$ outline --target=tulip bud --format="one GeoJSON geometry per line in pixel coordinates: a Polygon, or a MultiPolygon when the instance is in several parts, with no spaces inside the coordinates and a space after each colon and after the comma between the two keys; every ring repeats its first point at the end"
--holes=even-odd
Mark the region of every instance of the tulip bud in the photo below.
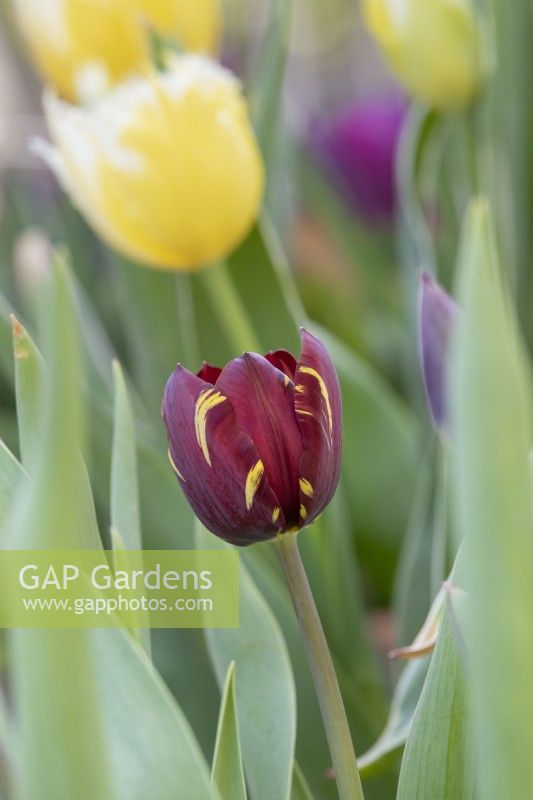
{"type": "Polygon", "coordinates": [[[220,538],[240,546],[275,537],[279,533],[297,530],[313,522],[333,497],[339,478],[342,442],[341,397],[337,375],[328,353],[318,339],[302,329],[302,349],[299,361],[287,351],[276,351],[263,356],[248,352],[231,361],[222,369],[205,364],[196,376],[179,364],[167,383],[162,405],[162,412],[168,435],[169,458],[186,497],[202,523],[220,538]]]}
{"type": "Polygon", "coordinates": [[[261,203],[264,179],[262,162],[238,81],[225,69],[203,57],[188,55],[173,59],[166,72],[132,80],[115,88],[104,98],[87,108],[74,107],[49,94],[45,100],[46,115],[55,148],[44,147],[43,153],[76,204],[103,239],[123,254],[148,266],[173,269],[192,269],[223,258],[240,243],[256,219],[261,203]]]}
{"type": "Polygon", "coordinates": [[[151,26],[159,33],[173,38],[187,50],[213,52],[217,44],[220,21],[218,0],[108,0],[56,0],[52,3],[41,0],[12,0],[17,22],[33,60],[46,82],[51,84],[63,97],[75,102],[88,100],[103,93],[114,83],[145,67],[149,62],[150,56],[147,32],[151,26]]]}
{"type": "Polygon", "coordinates": [[[432,107],[444,112],[460,109],[471,102],[478,88],[481,77],[481,52],[479,32],[470,0],[364,0],[364,9],[368,27],[379,43],[398,79],[413,96],[432,107]]]}
{"type": "Polygon", "coordinates": [[[446,392],[446,363],[450,332],[459,308],[449,295],[425,272],[421,278],[419,314],[420,359],[428,406],[437,427],[444,427],[447,423],[446,392]]]}

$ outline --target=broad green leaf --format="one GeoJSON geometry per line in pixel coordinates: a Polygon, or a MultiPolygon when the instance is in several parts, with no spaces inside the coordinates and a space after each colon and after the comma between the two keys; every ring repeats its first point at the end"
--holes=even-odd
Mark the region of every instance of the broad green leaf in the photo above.
{"type": "Polygon", "coordinates": [[[90,630],[96,670],[96,684],[99,707],[103,716],[106,751],[113,766],[112,779],[116,800],[163,800],[189,798],[196,800],[223,800],[216,791],[211,789],[208,767],[185,717],[143,652],[126,633],[120,630],[90,630]]]}
{"type": "Polygon", "coordinates": [[[115,360],[113,367],[115,392],[113,442],[111,473],[111,525],[120,532],[126,549],[137,550],[142,548],[137,467],[135,424],[125,379],[120,364],[115,360]]]}
{"type": "Polygon", "coordinates": [[[432,656],[424,687],[418,703],[403,755],[397,797],[400,800],[473,800],[473,775],[467,704],[466,677],[463,664],[456,647],[449,616],[449,610],[445,607],[435,651],[432,656]]]}
{"type": "Polygon", "coordinates": [[[235,693],[235,663],[231,662],[227,673],[222,698],[212,768],[212,784],[216,786],[223,800],[246,800],[247,795],[243,769],[235,693]]]}
{"type": "MultiPolygon", "coordinates": [[[[218,681],[222,687],[230,662],[235,661],[238,678],[236,689],[238,715],[246,777],[252,800],[288,800],[292,782],[296,725],[295,691],[290,662],[284,640],[273,614],[253,582],[246,568],[241,564],[240,628],[233,630],[206,630],[208,647],[218,681]]],[[[210,549],[227,546],[196,523],[196,547],[210,549]]]]}
{"type": "Polygon", "coordinates": [[[459,268],[459,300],[463,309],[452,357],[452,419],[455,443],[454,482],[458,512],[458,531],[465,541],[465,588],[471,599],[471,620],[467,646],[470,657],[473,724],[477,747],[476,772],[482,800],[529,799],[533,782],[533,695],[530,684],[533,673],[533,629],[530,618],[533,607],[533,539],[531,535],[531,505],[528,455],[531,445],[531,391],[529,375],[498,262],[488,209],[483,201],[477,201],[468,213],[459,268]]]}
{"type": "Polygon", "coordinates": [[[17,418],[19,434],[19,444],[22,462],[29,468],[34,462],[36,457],[36,450],[40,441],[41,428],[43,421],[43,408],[39,409],[39,405],[42,401],[45,366],[41,355],[27,331],[20,323],[14,315],[12,319],[13,349],[15,368],[15,382],[17,402],[17,418]]]}
{"type": "Polygon", "coordinates": [[[353,512],[355,530],[361,541],[361,552],[365,557],[364,565],[369,570],[378,590],[387,594],[401,537],[406,525],[413,495],[418,439],[417,421],[376,372],[334,337],[314,324],[312,329],[321,339],[329,350],[338,372],[343,394],[343,410],[345,447],[343,468],[353,512]]]}
{"type": "MultiPolygon", "coordinates": [[[[15,366],[15,380],[17,415],[22,463],[29,470],[37,469],[41,458],[42,436],[51,432],[46,429],[45,384],[51,381],[42,356],[26,329],[14,317],[13,322],[13,347],[15,366]]],[[[77,512],[72,520],[73,532],[77,530],[80,543],[91,548],[101,547],[101,543],[89,478],[78,446],[76,458],[78,462],[76,468],[78,499],[77,512]]],[[[61,279],[64,285],[65,308],[72,303],[68,266],[65,262],[62,268],[61,279]]]]}
{"type": "Polygon", "coordinates": [[[394,692],[387,723],[381,735],[369,750],[362,754],[358,761],[361,777],[365,779],[388,769],[391,763],[395,761],[401,753],[410,732],[415,711],[427,673],[429,659],[424,657],[407,662],[405,667],[399,679],[394,692]]]}
{"type": "Polygon", "coordinates": [[[20,485],[27,477],[25,470],[4,443],[0,439],[0,541],[4,547],[6,543],[5,537],[8,532],[7,523],[10,515],[15,497],[20,485]]]}
{"type": "MultiPolygon", "coordinates": [[[[96,696],[95,673],[88,633],[82,630],[18,630],[10,632],[9,664],[20,736],[15,792],[16,800],[56,800],[60,797],[76,797],[80,800],[112,800],[115,796],[111,788],[103,734],[101,709],[96,696]]],[[[56,263],[50,285],[43,299],[44,317],[49,368],[40,400],[45,410],[32,477],[17,495],[13,520],[13,540],[18,547],[49,548],[82,546],[84,542],[78,521],[84,484],[80,447],[83,434],[83,406],[81,397],[76,325],[64,265],[56,263]]]]}
{"type": "Polygon", "coordinates": [[[296,761],[294,767],[293,780],[290,800],[313,800],[313,795],[297,762],[296,761]]]}

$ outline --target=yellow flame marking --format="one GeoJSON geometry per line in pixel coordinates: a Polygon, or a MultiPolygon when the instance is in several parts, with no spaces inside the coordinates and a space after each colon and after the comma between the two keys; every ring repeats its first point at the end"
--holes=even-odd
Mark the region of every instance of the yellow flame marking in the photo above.
{"type": "Polygon", "coordinates": [[[304,504],[300,505],[300,516],[304,521],[307,517],[307,511],[304,505],[302,505],[304,504]]]}
{"type": "Polygon", "coordinates": [[[180,479],[186,482],[185,478],[184,477],[179,470],[173,460],[170,450],[168,448],[167,452],[168,458],[171,465],[173,469],[180,479]]]}
{"type": "Polygon", "coordinates": [[[302,384],[298,384],[295,386],[295,390],[296,392],[301,394],[305,393],[305,386],[301,385],[302,384]]]}
{"type": "Polygon", "coordinates": [[[260,458],[253,467],[249,471],[246,479],[245,490],[245,497],[246,507],[249,511],[252,506],[254,498],[260,483],[262,477],[264,473],[264,466],[262,461],[260,458]]]}
{"type": "Polygon", "coordinates": [[[300,489],[303,494],[310,498],[312,498],[314,494],[314,489],[312,485],[308,480],[304,478],[300,478],[299,483],[300,489]]]}
{"type": "Polygon", "coordinates": [[[215,407],[228,399],[218,391],[212,389],[208,389],[201,392],[196,402],[195,409],[195,429],[197,441],[209,466],[211,466],[211,460],[207,443],[206,432],[206,421],[207,413],[215,407]]]}
{"type": "Polygon", "coordinates": [[[300,370],[302,373],[311,375],[318,381],[321,393],[327,409],[329,429],[331,435],[333,424],[332,411],[327,387],[322,377],[313,367],[301,366],[300,370]]]}
{"type": "Polygon", "coordinates": [[[275,507],[272,513],[272,522],[275,523],[276,523],[279,517],[280,513],[280,507],[275,507]]]}
{"type": "Polygon", "coordinates": [[[284,377],[284,381],[285,387],[288,387],[290,383],[291,382],[289,377],[286,374],[284,377]]]}

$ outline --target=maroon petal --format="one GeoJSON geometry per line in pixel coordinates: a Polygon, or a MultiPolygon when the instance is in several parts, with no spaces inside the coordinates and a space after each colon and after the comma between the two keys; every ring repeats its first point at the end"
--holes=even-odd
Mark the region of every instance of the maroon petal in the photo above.
{"type": "Polygon", "coordinates": [[[285,519],[279,503],[267,480],[264,467],[254,443],[245,431],[238,425],[232,404],[220,388],[203,381],[178,364],[167,384],[163,400],[162,411],[168,435],[170,459],[187,499],[204,525],[221,538],[238,545],[245,545],[272,537],[285,526],[285,519]]]}
{"type": "Polygon", "coordinates": [[[230,400],[234,408],[238,426],[244,430],[253,441],[262,460],[269,483],[281,506],[288,528],[297,525],[299,517],[299,503],[298,464],[303,451],[301,437],[294,409],[294,385],[285,373],[276,368],[263,357],[252,353],[246,353],[241,357],[233,360],[224,368],[216,385],[230,400]]]}
{"type": "Polygon", "coordinates": [[[301,329],[302,347],[295,378],[295,408],[304,448],[299,465],[300,502],[300,525],[309,524],[330,501],[336,489],[339,477],[342,451],[342,408],[340,388],[337,374],[327,350],[318,339],[303,329],[301,329]]]}
{"type": "Polygon", "coordinates": [[[204,361],[202,366],[197,375],[200,379],[214,385],[221,373],[222,369],[216,366],[210,364],[204,361]]]}
{"type": "Polygon", "coordinates": [[[297,362],[294,356],[287,350],[280,349],[280,350],[268,352],[265,356],[266,360],[286,375],[287,375],[293,382],[296,370],[297,362]]]}

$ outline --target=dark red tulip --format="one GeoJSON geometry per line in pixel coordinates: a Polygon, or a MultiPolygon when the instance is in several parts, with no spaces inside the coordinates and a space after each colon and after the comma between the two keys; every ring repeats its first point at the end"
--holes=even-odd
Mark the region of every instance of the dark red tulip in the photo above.
{"type": "Polygon", "coordinates": [[[266,354],[245,353],[221,369],[205,363],[196,376],[179,364],[170,377],[164,393],[162,412],[168,435],[169,457],[184,493],[196,514],[207,528],[226,541],[242,546],[274,537],[280,532],[302,528],[312,522],[330,501],[338,483],[342,446],[341,397],[337,374],[327,351],[317,338],[302,329],[302,351],[298,360],[289,352],[280,350],[266,354]]]}

